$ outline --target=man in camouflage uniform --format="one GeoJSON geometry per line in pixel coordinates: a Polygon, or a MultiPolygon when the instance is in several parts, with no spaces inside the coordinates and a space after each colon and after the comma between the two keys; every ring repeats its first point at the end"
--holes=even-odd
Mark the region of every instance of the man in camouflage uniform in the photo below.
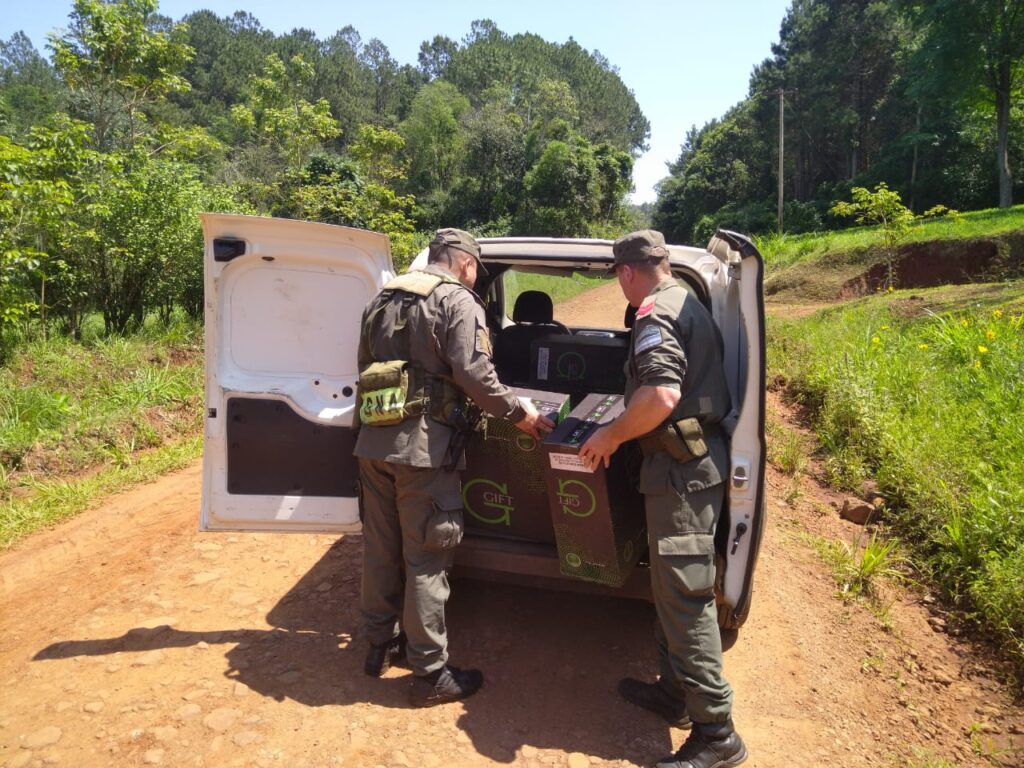
{"type": "Polygon", "coordinates": [[[623,236],[613,244],[614,268],[625,297],[637,310],[627,371],[626,409],[620,417],[595,433],[580,451],[592,466],[605,462],[624,441],[638,439],[645,455],[638,485],[644,494],[650,549],[652,589],[658,618],[656,637],[660,661],[660,679],[652,684],[629,678],[620,681],[619,692],[629,701],[656,713],[675,726],[693,728],[687,740],[676,753],[658,762],[659,768],[720,768],[741,764],[748,754],[731,721],[732,689],[722,675],[722,653],[714,594],[715,568],[715,530],[723,503],[729,464],[727,440],[719,425],[731,408],[723,365],[721,336],[708,310],[673,278],[663,235],[646,229],[623,236]]]}
{"type": "Polygon", "coordinates": [[[367,675],[380,676],[394,660],[406,654],[415,676],[409,697],[417,707],[468,697],[482,685],[482,673],[448,666],[444,608],[449,592],[447,573],[463,531],[463,505],[459,469],[465,468],[461,442],[467,427],[468,399],[488,413],[507,418],[536,439],[554,426],[527,400],[520,400],[498,380],[491,360],[491,343],[482,302],[472,289],[480,270],[479,245],[468,233],[454,229],[439,230],[429,247],[428,266],[393,279],[365,308],[358,354],[360,373],[359,416],[361,423],[355,449],[360,467],[364,549],[361,605],[371,646],[364,665],[367,675]]]}

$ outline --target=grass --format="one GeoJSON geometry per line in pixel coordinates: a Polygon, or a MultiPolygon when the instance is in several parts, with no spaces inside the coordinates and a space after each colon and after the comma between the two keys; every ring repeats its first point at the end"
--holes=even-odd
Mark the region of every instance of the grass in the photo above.
{"type": "Polygon", "coordinates": [[[130,456],[124,463],[108,466],[89,476],[54,480],[29,480],[24,484],[31,492],[21,496],[5,498],[0,504],[0,549],[8,547],[24,535],[73,516],[89,508],[100,498],[137,484],[151,480],[162,474],[183,467],[202,454],[202,438],[195,435],[172,442],[152,451],[130,456]]]}
{"type": "Polygon", "coordinates": [[[766,426],[768,460],[781,471],[790,476],[800,475],[805,469],[807,456],[807,448],[800,433],[787,427],[773,414],[769,414],[766,426]]]}
{"type": "Polygon", "coordinates": [[[548,275],[517,270],[508,270],[502,277],[504,289],[506,310],[510,316],[519,295],[527,290],[538,290],[548,294],[554,304],[565,301],[585,291],[597,288],[615,277],[588,276],[580,273],[574,273],[570,276],[558,275],[548,275]]]}
{"type": "Polygon", "coordinates": [[[919,747],[912,747],[913,756],[907,759],[903,765],[907,768],[958,768],[958,763],[936,755],[919,747]]]}
{"type": "MultiPolygon", "coordinates": [[[[769,234],[756,240],[759,249],[764,257],[769,271],[774,271],[805,260],[811,260],[827,255],[832,259],[838,253],[860,250],[880,245],[883,239],[880,227],[857,227],[833,232],[788,235],[769,234]]],[[[969,212],[953,216],[921,221],[912,226],[905,242],[924,242],[936,240],[954,240],[987,237],[1024,230],[1024,204],[1005,209],[989,209],[969,212]]]]}
{"type": "Polygon", "coordinates": [[[170,457],[143,459],[139,456],[176,456],[183,437],[197,434],[201,425],[202,387],[202,336],[200,324],[180,318],[169,326],[149,325],[142,331],[130,337],[101,337],[95,323],[86,323],[81,343],[60,337],[23,343],[0,370],[0,545],[6,545],[34,528],[65,516],[60,509],[77,511],[98,493],[97,478],[118,478],[117,483],[129,483],[141,461],[152,470],[170,457]]]}
{"type": "Polygon", "coordinates": [[[851,543],[811,536],[810,543],[830,568],[838,589],[839,597],[846,598],[865,597],[877,604],[879,596],[878,586],[882,580],[900,580],[903,576],[901,566],[906,562],[900,551],[897,539],[879,536],[875,530],[866,539],[863,530],[851,543]]]}
{"type": "MultiPolygon", "coordinates": [[[[918,566],[966,612],[997,636],[1024,669],[1024,516],[1024,418],[1024,283],[1008,283],[878,295],[823,310],[801,320],[769,319],[769,363],[773,378],[781,382],[813,412],[815,430],[830,456],[827,465],[833,484],[858,493],[866,479],[875,479],[891,510],[888,521],[918,566]]],[[[836,558],[860,560],[845,581],[856,591],[861,569],[877,567],[863,557],[837,551],[836,558]]]]}

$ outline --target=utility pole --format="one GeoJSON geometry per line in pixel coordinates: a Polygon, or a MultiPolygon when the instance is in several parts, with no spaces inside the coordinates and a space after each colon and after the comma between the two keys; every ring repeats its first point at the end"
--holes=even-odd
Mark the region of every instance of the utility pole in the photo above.
{"type": "Polygon", "coordinates": [[[797,94],[797,89],[787,90],[781,88],[768,95],[777,95],[779,99],[779,131],[778,140],[779,144],[778,173],[777,218],[777,227],[780,234],[783,230],[784,177],[784,94],[797,94]]]}

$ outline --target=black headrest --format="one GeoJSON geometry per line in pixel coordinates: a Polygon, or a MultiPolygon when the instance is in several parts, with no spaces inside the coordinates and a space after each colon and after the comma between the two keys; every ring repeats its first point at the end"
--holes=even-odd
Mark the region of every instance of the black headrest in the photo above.
{"type": "Polygon", "coordinates": [[[525,322],[534,323],[551,323],[553,319],[553,307],[551,299],[548,295],[540,291],[526,291],[519,295],[516,301],[512,320],[517,323],[525,322]]]}

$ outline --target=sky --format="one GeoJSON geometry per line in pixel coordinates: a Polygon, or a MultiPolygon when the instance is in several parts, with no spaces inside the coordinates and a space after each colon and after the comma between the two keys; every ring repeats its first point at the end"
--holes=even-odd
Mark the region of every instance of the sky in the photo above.
{"type": "MultiPolygon", "coordinates": [[[[654,201],[656,183],[667,175],[666,164],[676,159],[688,128],[718,117],[746,96],[753,67],[768,57],[790,0],[662,0],[639,2],[616,0],[520,0],[500,2],[485,0],[370,0],[356,3],[349,0],[161,0],[159,12],[176,20],[204,7],[224,17],[241,8],[253,14],[268,29],[279,35],[299,26],[311,29],[323,40],[346,25],[352,25],[366,42],[375,36],[385,43],[398,63],[416,64],[420,43],[439,33],[461,41],[475,19],[491,18],[504,33],[532,32],[552,42],[564,43],[570,36],[587,50],[599,50],[617,68],[626,86],[632,90],[651,126],[650,149],[637,160],[634,171],[634,203],[654,201]]],[[[0,0],[0,40],[22,29],[43,53],[47,34],[65,28],[72,0],[0,0]]]]}

